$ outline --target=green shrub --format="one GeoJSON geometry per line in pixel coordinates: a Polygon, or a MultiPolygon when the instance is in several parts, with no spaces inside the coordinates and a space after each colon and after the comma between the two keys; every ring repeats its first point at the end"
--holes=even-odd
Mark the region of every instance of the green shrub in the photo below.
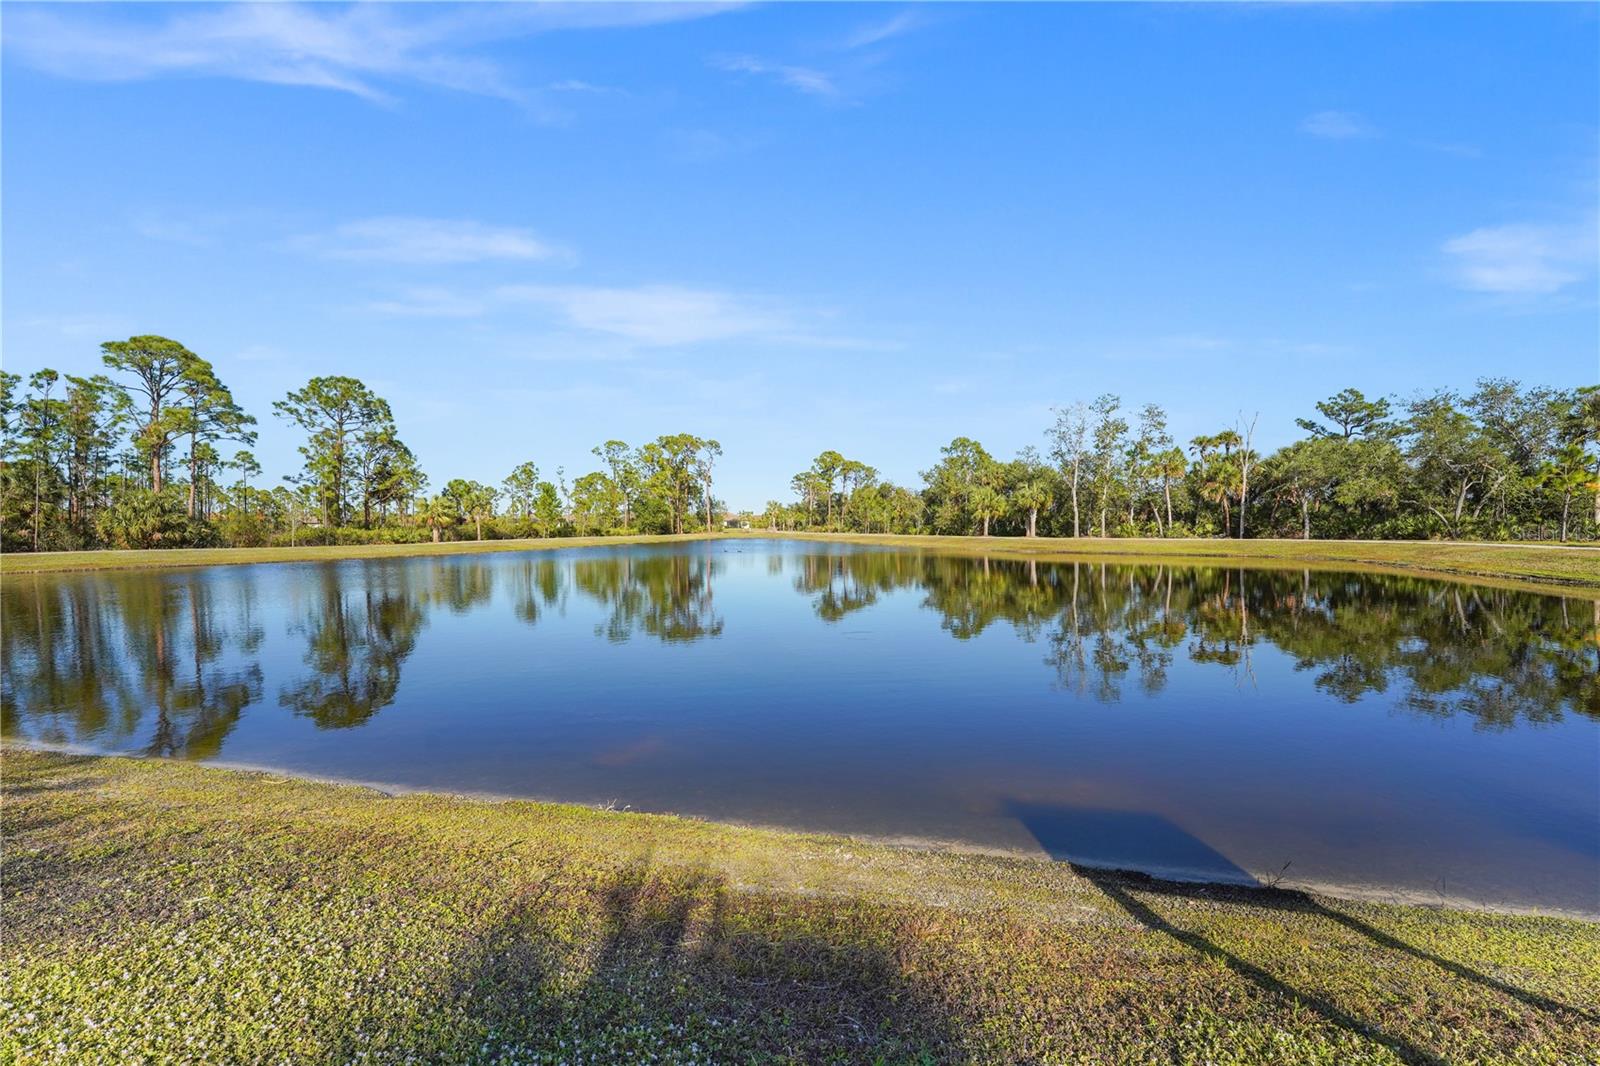
{"type": "Polygon", "coordinates": [[[141,549],[207,546],[218,542],[214,528],[204,520],[187,517],[185,501],[179,489],[169,488],[159,493],[141,489],[124,492],[97,519],[97,531],[103,540],[117,548],[141,549]]]}

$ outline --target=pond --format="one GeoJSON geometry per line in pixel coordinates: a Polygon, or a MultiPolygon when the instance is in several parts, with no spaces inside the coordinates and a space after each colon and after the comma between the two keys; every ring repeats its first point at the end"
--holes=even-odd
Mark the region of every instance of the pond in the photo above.
{"type": "Polygon", "coordinates": [[[1600,605],[1591,595],[1553,596],[1381,573],[1032,562],[777,540],[726,540],[669,545],[8,578],[0,590],[4,735],[24,742],[242,764],[414,788],[513,795],[1015,852],[1183,878],[1319,886],[1389,896],[1600,913],[1600,605]]]}

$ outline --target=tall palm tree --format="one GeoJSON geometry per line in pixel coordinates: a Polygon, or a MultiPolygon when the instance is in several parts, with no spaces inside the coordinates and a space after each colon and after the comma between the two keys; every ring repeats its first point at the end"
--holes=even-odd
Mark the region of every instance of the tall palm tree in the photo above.
{"type": "Polygon", "coordinates": [[[433,544],[441,541],[441,530],[453,524],[457,515],[457,508],[453,501],[442,495],[436,495],[420,503],[417,509],[418,518],[430,529],[433,544]]]}
{"type": "Polygon", "coordinates": [[[1155,471],[1162,480],[1166,509],[1166,528],[1169,536],[1173,523],[1171,484],[1174,479],[1181,479],[1188,471],[1188,464],[1180,448],[1174,447],[1157,454],[1155,458],[1155,471]]]}
{"type": "Polygon", "coordinates": [[[1243,445],[1242,437],[1233,429],[1226,429],[1214,435],[1194,437],[1191,444],[1202,465],[1201,497],[1209,502],[1220,504],[1223,511],[1223,534],[1228,535],[1231,525],[1231,500],[1240,493],[1241,473],[1238,460],[1240,456],[1233,450],[1243,445]]]}
{"type": "Polygon", "coordinates": [[[1048,482],[1041,477],[1027,480],[1017,487],[1013,495],[1014,500],[1018,507],[1026,511],[1027,515],[1025,536],[1032,538],[1037,536],[1037,520],[1040,509],[1049,507],[1053,501],[1053,495],[1048,482]]]}
{"type": "Polygon", "coordinates": [[[981,536],[985,537],[989,536],[991,521],[1004,516],[1008,509],[1008,502],[1000,489],[988,484],[982,484],[973,489],[970,499],[973,512],[981,524],[981,536]]]}

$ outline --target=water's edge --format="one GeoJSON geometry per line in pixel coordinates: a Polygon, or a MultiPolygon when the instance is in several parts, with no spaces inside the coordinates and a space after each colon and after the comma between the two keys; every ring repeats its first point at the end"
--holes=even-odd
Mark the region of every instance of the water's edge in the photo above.
{"type": "MultiPolygon", "coordinates": [[[[1061,862],[1038,850],[1001,848],[962,841],[905,835],[893,836],[843,833],[792,826],[683,815],[667,810],[641,810],[575,802],[551,796],[423,788],[403,784],[295,771],[268,765],[227,760],[184,762],[202,769],[257,774],[312,783],[362,789],[384,798],[419,795],[486,803],[529,803],[583,808],[621,816],[659,816],[737,829],[832,838],[840,841],[939,853],[978,855],[1049,864],[1061,862]]],[[[1260,892],[1296,891],[1360,902],[1520,916],[1563,918],[1600,923],[1600,900],[1594,910],[1515,905],[1439,892],[1426,893],[1395,887],[1311,880],[1266,873],[1257,884],[1183,876],[1181,871],[1159,867],[1138,868],[1102,867],[1073,864],[1153,881],[1194,885],[1213,885],[1233,891],[1260,892]]],[[[8,738],[0,743],[0,752],[8,749],[155,762],[182,761],[135,753],[108,752],[81,745],[55,745],[8,738]]]]}

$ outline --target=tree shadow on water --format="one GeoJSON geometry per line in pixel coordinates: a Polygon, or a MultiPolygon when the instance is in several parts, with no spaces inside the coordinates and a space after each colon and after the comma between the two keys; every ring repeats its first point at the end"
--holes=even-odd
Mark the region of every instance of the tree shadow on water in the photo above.
{"type": "Polygon", "coordinates": [[[1359,1017],[1314,991],[1295,987],[1255,962],[1162,914],[1140,896],[1236,903],[1279,912],[1313,915],[1333,921],[1383,948],[1412,956],[1486,990],[1513,998],[1530,1009],[1547,1013],[1555,1022],[1597,1019],[1593,1013],[1518,987],[1416,946],[1301,892],[1264,885],[1214,849],[1161,816],[1145,812],[1103,810],[1013,802],[1008,807],[1050,856],[1069,865],[1143,928],[1166,935],[1203,957],[1214,959],[1267,995],[1308,1008],[1332,1024],[1386,1046],[1405,1062],[1430,1066],[1448,1061],[1384,1026],[1379,1019],[1359,1017]],[[1163,880],[1133,870],[1142,868],[1176,872],[1187,880],[1163,880]]]}
{"type": "Polygon", "coordinates": [[[1260,887],[1255,878],[1213,848],[1161,816],[1145,812],[1013,802],[1007,803],[1007,811],[1019,820],[1051,858],[1079,867],[1107,870],[1143,870],[1189,880],[1260,887]]]}
{"type": "Polygon", "coordinates": [[[957,1031],[937,990],[905,973],[892,944],[826,906],[741,892],[704,870],[651,865],[648,859],[579,885],[552,880],[531,888],[468,949],[468,963],[454,983],[453,1001],[473,1019],[473,1060],[517,1059],[530,1052],[569,1054],[587,1061],[640,1061],[688,1052],[698,1061],[773,1061],[899,1063],[956,1062],[957,1031]]]}

